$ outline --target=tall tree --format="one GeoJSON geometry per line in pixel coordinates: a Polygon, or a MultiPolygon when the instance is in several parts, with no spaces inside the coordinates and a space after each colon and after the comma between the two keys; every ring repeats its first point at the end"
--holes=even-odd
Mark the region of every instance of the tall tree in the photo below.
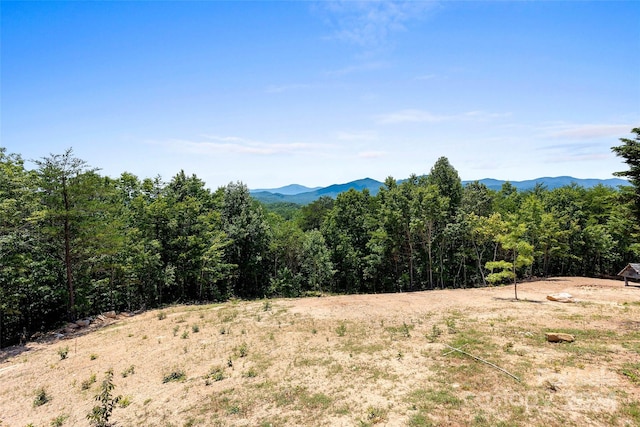
{"type": "Polygon", "coordinates": [[[83,247],[77,240],[82,235],[88,237],[91,233],[82,229],[87,224],[83,222],[87,217],[87,208],[95,193],[87,186],[86,175],[96,170],[89,167],[85,161],[74,157],[71,147],[62,154],[53,154],[36,161],[41,198],[42,211],[38,212],[43,226],[51,238],[52,246],[61,256],[67,290],[69,316],[73,319],[76,314],[76,290],[74,276],[83,247]]]}
{"type": "Polygon", "coordinates": [[[635,187],[635,195],[633,199],[634,212],[637,220],[636,224],[640,224],[640,127],[633,128],[631,132],[635,134],[635,139],[624,138],[620,138],[622,145],[612,147],[612,149],[616,155],[625,159],[625,163],[629,164],[629,170],[614,173],[615,176],[627,177],[632,185],[635,187]]]}
{"type": "Polygon", "coordinates": [[[224,231],[231,241],[226,252],[227,262],[236,266],[235,275],[233,279],[233,289],[237,296],[244,297],[250,297],[263,296],[267,289],[267,254],[269,249],[270,229],[260,204],[252,199],[246,185],[240,182],[229,184],[219,190],[222,196],[221,218],[224,231]]]}

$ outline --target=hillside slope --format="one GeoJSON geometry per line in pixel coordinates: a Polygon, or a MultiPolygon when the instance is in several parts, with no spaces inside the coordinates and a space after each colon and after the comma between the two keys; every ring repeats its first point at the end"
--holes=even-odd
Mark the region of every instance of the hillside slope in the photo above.
{"type": "Polygon", "coordinates": [[[112,419],[120,426],[267,426],[325,425],[330,426],[383,425],[394,426],[459,425],[519,425],[536,426],[640,425],[640,288],[624,287],[622,282],[595,279],[559,278],[519,285],[520,301],[512,301],[513,287],[431,291],[399,294],[360,295],[227,303],[203,306],[179,306],[118,319],[100,327],[0,351],[0,426],[53,425],[84,426],[105,371],[113,368],[115,393],[125,396],[128,407],[115,406],[112,419]],[[567,332],[577,337],[574,343],[551,344],[544,339],[547,331],[567,332]],[[548,293],[569,292],[579,301],[569,305],[546,300],[548,293]],[[452,350],[449,346],[458,348],[507,371],[520,381],[487,364],[452,350]],[[41,387],[51,400],[34,408],[33,401],[41,387]],[[63,360],[58,353],[67,347],[69,355],[63,360]],[[182,371],[185,378],[169,381],[182,371]]]}

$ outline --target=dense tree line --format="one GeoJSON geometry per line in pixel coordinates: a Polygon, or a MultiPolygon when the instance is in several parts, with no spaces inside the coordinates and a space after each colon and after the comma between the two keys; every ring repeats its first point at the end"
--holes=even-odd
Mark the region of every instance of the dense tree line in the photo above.
{"type": "MultiPolygon", "coordinates": [[[[561,275],[613,275],[628,262],[640,257],[637,183],[617,189],[600,186],[588,189],[573,185],[551,190],[540,186],[521,193],[508,183],[496,192],[477,182],[463,187],[457,172],[445,157],[438,159],[427,176],[413,176],[401,182],[389,177],[377,195],[350,190],[334,199],[322,198],[304,207],[288,205],[263,206],[252,198],[244,183],[232,183],[211,192],[198,177],[181,172],[165,183],[160,177],[141,179],[127,172],[116,178],[105,177],[68,151],[36,161],[36,169],[27,171],[22,158],[0,147],[0,345],[8,345],[36,331],[47,330],[60,322],[108,310],[135,310],[177,303],[222,301],[232,297],[247,298],[332,293],[398,292],[450,287],[484,286],[491,283],[508,283],[525,277],[561,275]]],[[[622,140],[624,149],[640,140],[622,140]]]]}

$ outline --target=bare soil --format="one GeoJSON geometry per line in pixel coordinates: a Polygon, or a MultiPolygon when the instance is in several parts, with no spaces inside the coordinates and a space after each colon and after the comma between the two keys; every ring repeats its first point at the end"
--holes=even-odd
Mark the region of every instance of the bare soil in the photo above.
{"type": "Polygon", "coordinates": [[[543,426],[640,426],[640,289],[617,281],[581,278],[557,278],[518,284],[519,301],[515,301],[513,286],[390,294],[335,296],[298,299],[280,299],[195,306],[177,306],[93,325],[75,333],[0,351],[0,426],[86,426],[106,370],[113,370],[114,395],[125,397],[114,409],[111,419],[120,426],[356,426],[375,425],[398,426],[534,425],[543,426]],[[545,332],[565,332],[575,336],[573,343],[547,343],[545,332]],[[570,292],[576,303],[548,302],[547,294],[570,292]],[[39,406],[33,406],[38,389],[44,389],[49,401],[39,406]],[[69,352],[63,360],[59,353],[66,348],[69,352]]]}

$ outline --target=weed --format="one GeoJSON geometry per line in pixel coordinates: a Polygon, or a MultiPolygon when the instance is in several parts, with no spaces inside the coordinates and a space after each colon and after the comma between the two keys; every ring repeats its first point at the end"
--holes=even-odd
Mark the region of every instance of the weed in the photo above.
{"type": "Polygon", "coordinates": [[[121,408],[125,408],[129,406],[132,402],[132,397],[130,396],[124,396],[119,400],[118,404],[121,408]]]}
{"type": "Polygon", "coordinates": [[[454,318],[449,318],[445,320],[446,325],[447,325],[449,335],[450,334],[454,334],[458,332],[458,331],[455,320],[454,318]]]}
{"type": "Polygon", "coordinates": [[[253,378],[257,377],[258,373],[256,369],[252,367],[248,371],[243,374],[244,377],[249,378],[253,378]]]}
{"type": "Polygon", "coordinates": [[[62,414],[58,416],[51,421],[50,424],[53,427],[61,427],[64,423],[69,417],[70,416],[66,414],[62,414]]]}
{"type": "Polygon", "coordinates": [[[342,321],[339,326],[336,328],[336,332],[339,337],[341,337],[345,336],[347,330],[346,326],[342,321]]]}
{"type": "Polygon", "coordinates": [[[69,347],[67,345],[66,347],[62,347],[58,349],[57,353],[60,357],[61,361],[62,360],[66,359],[69,351],[69,347]]]}
{"type": "Polygon", "coordinates": [[[247,356],[248,354],[248,346],[246,342],[243,342],[240,346],[235,348],[234,351],[237,355],[238,357],[242,358],[247,356]]]}
{"type": "Polygon", "coordinates": [[[429,427],[433,425],[431,421],[424,415],[420,413],[412,416],[409,420],[407,425],[411,427],[429,427]]]}
{"type": "Polygon", "coordinates": [[[198,333],[200,330],[199,325],[197,324],[193,324],[191,328],[193,333],[198,333]]]}
{"type": "Polygon", "coordinates": [[[377,424],[386,421],[387,415],[387,410],[383,408],[370,406],[367,409],[367,417],[366,415],[367,421],[371,424],[377,424]]]}
{"type": "Polygon", "coordinates": [[[318,332],[316,328],[312,328],[311,333],[313,334],[317,334],[317,332],[318,332]]]}
{"type": "Polygon", "coordinates": [[[318,408],[325,409],[331,406],[333,402],[332,398],[322,393],[317,393],[310,395],[305,393],[300,396],[300,403],[305,407],[310,409],[314,409],[318,408]]]}
{"type": "Polygon", "coordinates": [[[166,319],[167,315],[164,311],[159,311],[157,314],[157,316],[158,320],[162,320],[166,319]]]}
{"type": "Polygon", "coordinates": [[[178,327],[180,326],[175,326],[173,329],[173,335],[174,337],[178,335],[177,334],[180,328],[178,327]]]}
{"type": "Polygon", "coordinates": [[[427,335],[427,340],[428,338],[429,342],[435,342],[437,339],[442,333],[441,329],[435,324],[432,327],[432,329],[429,335],[427,335]]]}
{"type": "Polygon", "coordinates": [[[122,377],[125,378],[130,375],[133,375],[135,372],[135,367],[136,366],[132,365],[127,368],[121,373],[122,377]]]}
{"type": "Polygon", "coordinates": [[[100,390],[100,393],[95,396],[95,400],[100,403],[93,407],[91,412],[86,416],[92,426],[99,427],[109,427],[115,425],[109,422],[114,407],[119,403],[123,396],[112,397],[112,392],[115,387],[113,383],[113,370],[108,370],[105,374],[105,378],[102,383],[100,390]]]}
{"type": "Polygon", "coordinates": [[[640,403],[637,401],[630,401],[632,402],[627,402],[622,405],[621,412],[625,415],[631,418],[636,424],[636,425],[640,425],[640,403]]]}
{"type": "Polygon", "coordinates": [[[90,356],[90,360],[96,360],[98,357],[98,355],[94,353],[93,352],[90,356]]]}
{"type": "Polygon", "coordinates": [[[412,325],[407,325],[406,322],[403,322],[402,326],[394,327],[387,327],[386,330],[393,335],[399,334],[403,337],[408,338],[410,337],[410,331],[416,326],[412,325]]]}
{"type": "Polygon", "coordinates": [[[629,379],[633,383],[640,386],[640,363],[631,363],[629,362],[624,364],[620,372],[629,379]]]}
{"type": "Polygon", "coordinates": [[[183,339],[187,339],[189,335],[189,332],[186,330],[182,333],[181,338],[183,339]]]}
{"type": "Polygon", "coordinates": [[[146,334],[142,336],[143,341],[144,340],[148,339],[148,337],[146,334]]]}
{"type": "Polygon", "coordinates": [[[84,390],[86,390],[90,388],[92,384],[94,384],[96,381],[96,375],[94,374],[92,374],[89,378],[81,382],[81,389],[84,390]]]}
{"type": "Polygon", "coordinates": [[[222,327],[221,329],[220,327],[219,333],[222,335],[224,335],[228,333],[227,329],[224,328],[226,327],[222,327]]]}
{"type": "Polygon", "coordinates": [[[186,379],[186,375],[183,369],[180,369],[176,368],[167,373],[163,376],[163,383],[166,383],[174,381],[183,381],[186,379]]]}
{"type": "Polygon", "coordinates": [[[211,368],[209,372],[206,376],[205,378],[205,382],[208,386],[210,384],[211,380],[215,382],[223,380],[225,378],[224,374],[224,370],[222,367],[216,366],[211,368]]]}
{"type": "Polygon", "coordinates": [[[45,389],[41,387],[37,390],[36,391],[36,397],[34,398],[33,405],[34,407],[38,407],[43,405],[47,403],[51,400],[50,396],[47,393],[45,389]]]}
{"type": "Polygon", "coordinates": [[[271,302],[269,301],[265,301],[263,305],[263,311],[270,311],[272,308],[271,302]]]}

